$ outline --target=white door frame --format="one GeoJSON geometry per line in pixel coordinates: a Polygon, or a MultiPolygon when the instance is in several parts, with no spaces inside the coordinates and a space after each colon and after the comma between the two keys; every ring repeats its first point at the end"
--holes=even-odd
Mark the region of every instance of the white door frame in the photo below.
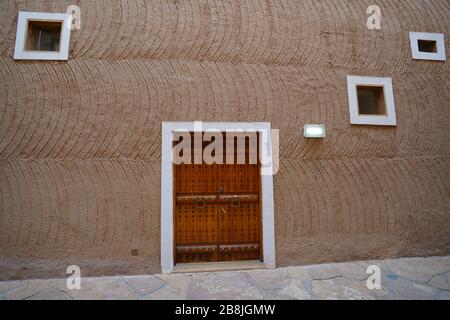
{"type": "MultiPolygon", "coordinates": [[[[163,273],[172,273],[174,266],[173,252],[174,248],[174,219],[173,214],[174,210],[173,203],[174,188],[173,173],[173,155],[172,151],[173,143],[173,133],[179,131],[201,132],[204,131],[218,131],[222,132],[233,131],[257,131],[266,135],[267,139],[260,139],[260,148],[266,152],[272,161],[272,146],[271,129],[270,123],[266,122],[162,122],[162,150],[161,185],[161,269],[163,273]]],[[[263,261],[267,268],[275,268],[275,240],[274,217],[273,174],[261,174],[262,192],[262,215],[263,249],[263,261]]],[[[272,162],[271,160],[264,170],[272,172],[272,162]]]]}

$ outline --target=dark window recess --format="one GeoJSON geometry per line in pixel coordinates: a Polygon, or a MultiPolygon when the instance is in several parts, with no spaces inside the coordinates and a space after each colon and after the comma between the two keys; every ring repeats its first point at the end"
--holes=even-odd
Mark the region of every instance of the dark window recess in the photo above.
{"type": "Polygon", "coordinates": [[[357,88],[358,98],[358,102],[359,114],[366,115],[386,115],[386,111],[385,100],[384,96],[383,87],[358,86],[357,88]]]}
{"type": "Polygon", "coordinates": [[[32,21],[28,21],[27,38],[25,49],[31,51],[59,51],[62,26],[62,22],[52,22],[32,21]]]}
{"type": "Polygon", "coordinates": [[[437,45],[436,41],[422,40],[418,40],[418,48],[420,52],[437,53],[437,45]]]}

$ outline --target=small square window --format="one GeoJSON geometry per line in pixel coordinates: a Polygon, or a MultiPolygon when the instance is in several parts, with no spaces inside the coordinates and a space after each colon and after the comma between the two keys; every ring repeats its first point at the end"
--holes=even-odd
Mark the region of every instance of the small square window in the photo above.
{"type": "Polygon", "coordinates": [[[48,13],[26,12],[19,12],[14,59],[19,60],[67,60],[69,53],[70,34],[71,28],[71,15],[63,13],[48,13]]]}
{"type": "Polygon", "coordinates": [[[62,25],[62,22],[33,21],[28,21],[27,37],[26,41],[25,50],[30,51],[60,51],[60,41],[62,25]]]}
{"type": "Polygon", "coordinates": [[[351,124],[366,125],[395,126],[396,124],[396,118],[394,98],[391,78],[364,77],[358,76],[347,76],[350,117],[351,124]]]}
{"type": "Polygon", "coordinates": [[[386,109],[384,100],[384,96],[383,87],[367,86],[357,86],[358,104],[358,108],[359,114],[366,115],[386,115],[386,109]]]}
{"type": "Polygon", "coordinates": [[[418,48],[420,52],[437,53],[437,45],[436,41],[422,40],[418,40],[418,48]]]}
{"type": "Polygon", "coordinates": [[[438,33],[428,33],[410,32],[410,40],[412,55],[413,59],[422,60],[442,61],[446,61],[445,44],[444,34],[438,33]]]}

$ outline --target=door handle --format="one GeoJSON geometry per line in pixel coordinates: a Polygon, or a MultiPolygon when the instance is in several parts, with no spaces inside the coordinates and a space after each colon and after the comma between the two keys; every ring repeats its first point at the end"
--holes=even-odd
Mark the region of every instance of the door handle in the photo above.
{"type": "Polygon", "coordinates": [[[222,205],[221,207],[220,211],[221,209],[222,214],[226,214],[226,211],[224,207],[222,205]]]}
{"type": "Polygon", "coordinates": [[[231,206],[235,208],[236,208],[240,207],[241,203],[241,202],[238,196],[236,195],[235,195],[232,200],[231,202],[231,206]]]}
{"type": "Polygon", "coordinates": [[[203,199],[199,199],[198,201],[197,199],[196,206],[198,209],[202,209],[206,207],[206,201],[203,199]]]}

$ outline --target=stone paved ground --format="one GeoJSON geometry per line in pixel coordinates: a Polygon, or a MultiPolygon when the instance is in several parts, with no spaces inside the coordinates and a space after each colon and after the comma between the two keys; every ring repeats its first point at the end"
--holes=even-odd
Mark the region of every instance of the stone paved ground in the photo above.
{"type": "Polygon", "coordinates": [[[450,300],[450,256],[445,257],[410,258],[376,261],[367,261],[282,268],[267,270],[252,270],[231,272],[165,275],[161,274],[150,276],[127,276],[82,278],[82,290],[67,290],[65,279],[32,280],[0,282],[0,299],[443,299],[450,300]],[[367,274],[366,270],[369,265],[378,265],[381,269],[381,290],[369,290],[366,285],[367,274]]]}

